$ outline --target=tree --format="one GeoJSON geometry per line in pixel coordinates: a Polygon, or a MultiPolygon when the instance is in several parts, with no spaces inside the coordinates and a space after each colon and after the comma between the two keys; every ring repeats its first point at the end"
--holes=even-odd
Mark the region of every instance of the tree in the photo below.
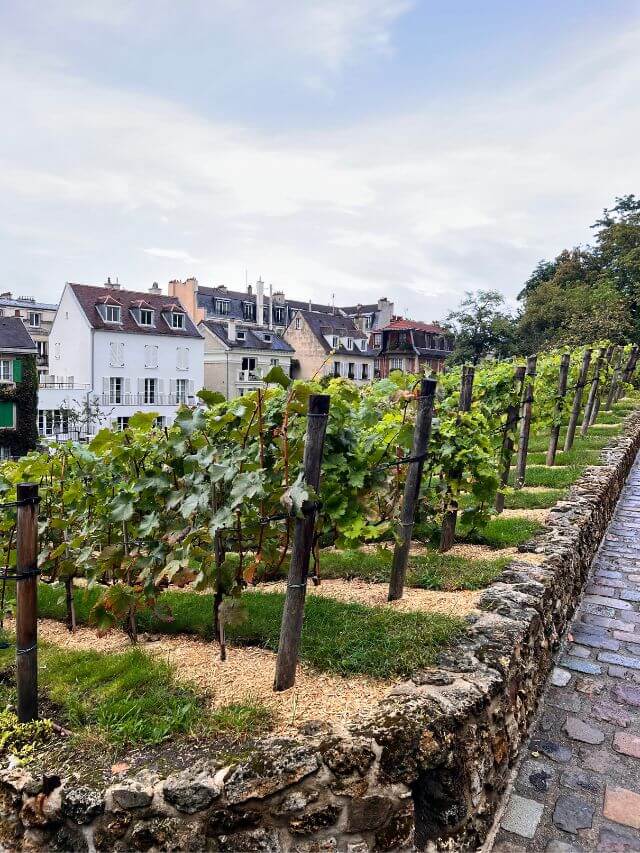
{"type": "Polygon", "coordinates": [[[459,363],[471,361],[474,365],[483,357],[490,355],[500,358],[508,357],[512,349],[514,332],[514,319],[508,311],[504,310],[505,302],[504,298],[499,292],[491,290],[486,291],[480,290],[475,293],[467,292],[458,310],[448,314],[446,320],[456,337],[451,361],[459,363]]]}

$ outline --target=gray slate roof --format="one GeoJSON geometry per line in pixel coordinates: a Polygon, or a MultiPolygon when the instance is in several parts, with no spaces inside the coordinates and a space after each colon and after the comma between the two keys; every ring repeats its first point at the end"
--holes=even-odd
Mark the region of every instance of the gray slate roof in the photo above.
{"type": "MultiPolygon", "coordinates": [[[[319,342],[328,354],[333,348],[326,340],[324,335],[350,338],[367,341],[369,336],[359,329],[351,318],[337,314],[300,310],[300,314],[305,320],[319,342]]],[[[335,349],[336,354],[347,355],[360,355],[373,357],[377,353],[373,350],[369,349],[368,344],[364,349],[349,350],[342,345],[335,349]]]]}
{"type": "Polygon", "coordinates": [[[4,297],[0,297],[0,307],[6,307],[21,308],[29,310],[45,310],[56,311],[58,306],[55,304],[45,303],[25,298],[4,297]]]}
{"type": "Polygon", "coordinates": [[[37,349],[34,342],[21,319],[16,317],[0,317],[0,352],[6,353],[11,352],[31,352],[35,353],[37,349]]]}
{"type": "Polygon", "coordinates": [[[228,337],[228,327],[226,323],[206,320],[202,324],[225,344],[231,348],[257,350],[263,350],[275,352],[288,353],[294,352],[293,348],[277,334],[272,330],[264,327],[260,329],[243,326],[236,330],[245,333],[245,340],[230,341],[228,337]],[[265,335],[271,336],[270,342],[264,339],[265,335]]]}

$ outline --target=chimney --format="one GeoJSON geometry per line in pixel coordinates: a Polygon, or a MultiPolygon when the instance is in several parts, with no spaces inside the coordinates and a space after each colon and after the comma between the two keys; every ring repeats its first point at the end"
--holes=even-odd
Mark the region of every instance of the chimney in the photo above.
{"type": "Polygon", "coordinates": [[[269,315],[268,313],[269,319],[269,329],[272,330],[273,328],[273,286],[271,283],[269,286],[269,315]]]}
{"type": "Polygon", "coordinates": [[[151,294],[160,294],[161,292],[158,282],[153,282],[151,288],[147,291],[151,294]]]}
{"type": "Polygon", "coordinates": [[[116,279],[116,282],[112,282],[110,277],[108,277],[107,280],[104,285],[107,288],[115,289],[119,289],[120,285],[118,281],[116,279]]]}
{"type": "Polygon", "coordinates": [[[308,308],[308,309],[311,313],[312,309],[312,303],[311,299],[309,299],[308,308]]]}
{"type": "Polygon", "coordinates": [[[256,322],[259,327],[264,326],[264,314],[263,310],[264,304],[264,284],[261,278],[259,278],[256,284],[257,293],[256,304],[256,322]]]}
{"type": "Polygon", "coordinates": [[[227,337],[230,342],[236,342],[236,323],[235,319],[227,319],[227,337]]]}
{"type": "Polygon", "coordinates": [[[11,299],[12,297],[12,292],[10,291],[6,291],[2,293],[0,293],[0,298],[6,298],[11,299]]]}
{"type": "Polygon", "coordinates": [[[252,285],[248,284],[247,287],[247,293],[250,297],[253,293],[253,290],[252,285]]]}
{"type": "Polygon", "coordinates": [[[381,297],[377,303],[377,312],[374,321],[373,328],[383,328],[393,321],[394,304],[385,297],[381,297]]]}

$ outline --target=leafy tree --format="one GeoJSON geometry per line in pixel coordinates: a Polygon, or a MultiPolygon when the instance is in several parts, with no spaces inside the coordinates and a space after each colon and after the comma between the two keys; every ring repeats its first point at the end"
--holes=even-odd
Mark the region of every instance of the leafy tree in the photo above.
{"type": "Polygon", "coordinates": [[[457,363],[470,362],[477,364],[480,359],[489,355],[499,358],[507,357],[512,350],[514,331],[514,321],[512,315],[504,309],[505,303],[504,297],[498,292],[491,290],[486,291],[480,290],[475,293],[467,292],[457,311],[450,312],[446,318],[447,322],[456,335],[452,361],[457,363]]]}

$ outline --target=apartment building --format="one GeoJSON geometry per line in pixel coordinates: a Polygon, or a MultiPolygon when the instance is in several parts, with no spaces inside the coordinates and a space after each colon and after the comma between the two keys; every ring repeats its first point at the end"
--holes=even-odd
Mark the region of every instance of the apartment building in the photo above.
{"type": "Polygon", "coordinates": [[[266,327],[248,326],[239,327],[235,319],[229,319],[225,322],[205,320],[198,324],[198,328],[204,337],[204,387],[222,393],[228,399],[243,395],[248,392],[264,386],[263,379],[272,367],[281,366],[286,375],[290,375],[293,348],[276,332],[266,327]]]}
{"type": "Polygon", "coordinates": [[[76,421],[91,410],[91,423],[84,423],[84,431],[90,435],[102,426],[113,424],[123,428],[132,414],[138,411],[156,412],[160,423],[171,424],[180,405],[197,403],[195,395],[203,386],[204,340],[179,300],[162,295],[156,285],[148,292],[126,290],[109,281],[103,286],[66,283],[50,334],[50,373],[42,379],[39,394],[41,432],[46,435],[71,432],[67,416],[70,409],[78,414],[76,421]]]}
{"type": "Polygon", "coordinates": [[[391,371],[398,370],[409,373],[421,373],[431,370],[438,372],[443,371],[446,358],[450,355],[453,348],[454,336],[436,323],[431,324],[400,318],[396,318],[384,328],[373,332],[370,336],[370,346],[376,353],[376,376],[383,378],[388,376],[391,371]]]}
{"type": "Polygon", "coordinates": [[[248,285],[246,291],[231,290],[224,286],[204,287],[193,277],[184,281],[174,280],[168,283],[169,295],[179,299],[196,324],[206,320],[225,322],[230,319],[242,324],[265,326],[279,334],[283,334],[298,309],[327,314],[335,314],[353,319],[360,330],[365,332],[385,326],[392,320],[394,306],[385,296],[373,304],[349,306],[343,308],[311,301],[302,301],[286,298],[284,292],[269,287],[266,292],[264,282],[260,279],[254,285],[248,285]]]}
{"type": "Polygon", "coordinates": [[[20,456],[35,448],[38,436],[36,425],[37,378],[35,366],[36,346],[21,318],[0,316],[0,459],[20,456]]]}
{"type": "Polygon", "coordinates": [[[368,346],[369,335],[360,329],[353,318],[337,314],[298,309],[284,334],[284,339],[295,351],[296,366],[294,373],[295,378],[308,379],[327,375],[348,378],[360,383],[370,381],[374,375],[375,352],[368,346]]]}
{"type": "Polygon", "coordinates": [[[16,317],[21,319],[26,327],[37,348],[36,361],[39,375],[48,373],[48,338],[58,305],[40,302],[30,297],[14,297],[10,291],[0,292],[0,317],[16,317]]]}

